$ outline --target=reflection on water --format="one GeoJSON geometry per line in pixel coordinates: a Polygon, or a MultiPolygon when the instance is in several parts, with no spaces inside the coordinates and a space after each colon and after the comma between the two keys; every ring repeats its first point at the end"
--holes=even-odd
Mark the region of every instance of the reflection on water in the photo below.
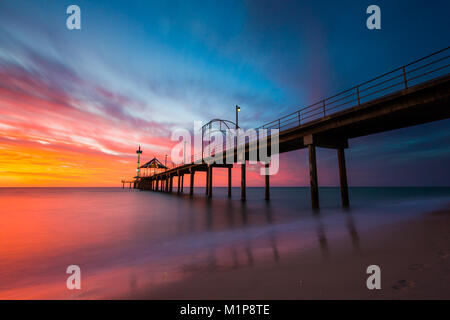
{"type": "Polygon", "coordinates": [[[187,195],[174,195],[117,188],[2,188],[0,192],[0,298],[92,298],[125,297],[143,288],[155,290],[165,285],[202,272],[217,272],[237,268],[252,268],[258,264],[277,264],[281,260],[300,255],[306,250],[319,250],[324,260],[333,254],[333,239],[348,237],[356,255],[365,252],[359,241],[366,229],[412,217],[417,214],[437,208],[448,200],[450,188],[354,188],[350,189],[352,208],[344,211],[339,204],[339,188],[321,188],[321,211],[310,210],[309,188],[272,188],[271,201],[264,201],[264,190],[260,188],[248,188],[248,201],[240,202],[238,188],[233,191],[236,198],[228,199],[225,188],[216,188],[213,199],[205,197],[203,188],[199,188],[192,199],[187,195]],[[66,290],[66,267],[73,264],[79,265],[82,271],[82,291],[66,290]]]}

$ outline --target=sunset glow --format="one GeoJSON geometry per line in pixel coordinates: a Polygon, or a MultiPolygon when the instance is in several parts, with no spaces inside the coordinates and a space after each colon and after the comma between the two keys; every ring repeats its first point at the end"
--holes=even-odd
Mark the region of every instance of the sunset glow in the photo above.
{"type": "MultiPolygon", "coordinates": [[[[229,1],[219,4],[212,4],[193,10],[189,4],[180,4],[183,14],[168,10],[164,4],[127,4],[125,9],[121,3],[112,1],[107,11],[91,2],[80,2],[86,14],[81,31],[70,31],[64,26],[65,4],[48,3],[44,6],[26,3],[28,10],[20,10],[25,1],[4,1],[0,6],[0,186],[120,186],[120,180],[133,178],[137,161],[135,151],[140,144],[143,151],[143,162],[157,156],[162,162],[175,143],[169,139],[173,128],[192,129],[194,120],[206,122],[214,118],[233,119],[235,104],[241,105],[240,124],[245,128],[253,128],[361,81],[442,47],[440,36],[423,38],[429,45],[415,46],[406,42],[393,54],[387,45],[390,38],[365,34],[366,30],[352,27],[353,19],[339,31],[328,32],[335,19],[354,17],[351,9],[337,17],[323,12],[319,6],[297,2],[282,7],[274,15],[269,4],[229,1]],[[300,28],[292,22],[291,5],[300,16],[297,20],[315,27],[300,28]],[[347,38],[358,38],[362,45],[356,48],[346,45],[347,38]],[[225,25],[221,15],[234,16],[225,25]],[[311,15],[327,15],[318,19],[311,19],[311,15]]],[[[349,158],[359,164],[351,167],[348,178],[355,185],[378,184],[423,185],[434,184],[445,185],[448,169],[435,180],[422,170],[424,163],[432,163],[439,154],[441,164],[450,157],[448,148],[429,126],[415,128],[406,136],[399,132],[385,133],[383,140],[370,148],[358,149],[359,141],[355,140],[349,158]],[[420,146],[425,143],[433,148],[433,154],[423,154],[420,146]],[[408,163],[400,163],[407,145],[408,163]],[[415,171],[414,178],[407,172],[415,171]]],[[[307,168],[300,153],[281,156],[282,165],[279,173],[273,180],[273,185],[307,185],[307,168]],[[290,172],[302,172],[294,177],[290,172]]],[[[319,169],[320,185],[337,185],[337,176],[319,169]]],[[[319,158],[319,164],[335,165],[335,154],[319,158]]],[[[420,8],[422,15],[436,14],[433,8],[420,8]]],[[[418,30],[440,27],[426,24],[412,26],[418,30]]],[[[255,173],[253,185],[261,185],[262,179],[255,173]]],[[[219,173],[217,186],[226,184],[219,173]]],[[[404,20],[411,18],[399,8],[404,20]]],[[[446,121],[432,125],[445,128],[446,121]]]]}

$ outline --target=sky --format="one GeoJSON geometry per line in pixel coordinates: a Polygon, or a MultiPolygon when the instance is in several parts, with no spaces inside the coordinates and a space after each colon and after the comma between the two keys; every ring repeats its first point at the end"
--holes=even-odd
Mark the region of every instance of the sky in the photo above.
{"type": "MultiPolygon", "coordinates": [[[[429,1],[270,1],[266,0],[242,1],[46,1],[0,0],[0,187],[47,186],[120,186],[120,179],[134,177],[136,166],[136,149],[140,145],[143,151],[143,162],[157,156],[162,162],[176,142],[169,139],[173,130],[179,128],[192,129],[194,120],[206,122],[214,118],[234,120],[234,105],[241,106],[239,123],[244,129],[253,128],[445,47],[450,44],[450,2],[441,0],[429,1]],[[381,8],[382,30],[368,30],[366,8],[375,3],[381,8]],[[73,3],[81,8],[81,30],[68,30],[66,8],[73,3]]],[[[349,184],[355,186],[450,186],[450,119],[351,140],[346,155],[349,184]]],[[[271,181],[272,186],[303,186],[309,184],[307,153],[301,150],[281,155],[279,172],[271,181]]],[[[319,186],[338,185],[336,151],[319,149],[318,156],[319,186]]],[[[263,179],[252,166],[249,170],[248,186],[262,186],[263,179]]],[[[216,186],[225,185],[225,170],[217,169],[216,186]]],[[[235,185],[238,185],[239,170],[233,170],[235,185]]]]}

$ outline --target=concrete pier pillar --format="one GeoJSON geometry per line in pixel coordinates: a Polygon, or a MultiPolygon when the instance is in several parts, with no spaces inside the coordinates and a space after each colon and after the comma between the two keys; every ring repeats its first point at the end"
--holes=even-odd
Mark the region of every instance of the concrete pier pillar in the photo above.
{"type": "Polygon", "coordinates": [[[191,197],[193,195],[194,187],[194,181],[195,171],[191,171],[190,174],[190,193],[191,197]]]}
{"type": "Polygon", "coordinates": [[[232,169],[230,166],[228,169],[228,197],[231,198],[232,194],[232,169]]]}
{"type": "Polygon", "coordinates": [[[206,186],[205,190],[206,188],[205,194],[208,195],[209,189],[208,185],[209,181],[209,168],[207,168],[206,173],[206,186]]]}
{"type": "Polygon", "coordinates": [[[169,192],[172,193],[173,189],[173,177],[171,174],[170,178],[169,187],[169,192]]]}
{"type": "Polygon", "coordinates": [[[317,174],[316,153],[315,147],[313,144],[309,144],[311,145],[308,145],[309,155],[309,164],[310,178],[310,182],[311,196],[312,206],[315,210],[319,208],[319,202],[318,183],[317,174]]]}
{"type": "Polygon", "coordinates": [[[167,175],[165,178],[165,183],[166,181],[165,186],[165,192],[169,192],[169,178],[167,175]]]}
{"type": "Polygon", "coordinates": [[[180,194],[180,190],[181,178],[180,174],[178,172],[178,177],[177,175],[178,179],[177,178],[178,185],[177,190],[177,194],[180,194]]]}
{"type": "Polygon", "coordinates": [[[181,179],[181,193],[183,193],[184,189],[184,174],[182,174],[181,179]]]}
{"type": "Polygon", "coordinates": [[[246,164],[244,163],[242,164],[241,165],[241,200],[246,200],[246,164]]]}
{"type": "Polygon", "coordinates": [[[265,165],[265,169],[266,173],[265,178],[265,200],[269,200],[270,198],[270,192],[269,175],[268,176],[269,168],[269,163],[268,163],[266,164],[265,165]]]}
{"type": "Polygon", "coordinates": [[[212,196],[212,189],[213,173],[213,168],[212,166],[208,166],[208,170],[209,174],[208,173],[209,178],[208,185],[208,197],[211,198],[212,196]]]}
{"type": "Polygon", "coordinates": [[[348,207],[349,205],[349,200],[348,187],[346,170],[345,157],[345,153],[344,148],[338,148],[337,150],[338,158],[339,170],[340,182],[341,196],[342,206],[344,207],[348,207]]]}

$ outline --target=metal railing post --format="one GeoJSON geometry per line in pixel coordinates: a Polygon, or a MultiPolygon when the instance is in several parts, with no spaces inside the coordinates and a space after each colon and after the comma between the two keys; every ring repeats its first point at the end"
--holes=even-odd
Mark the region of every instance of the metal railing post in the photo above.
{"type": "Polygon", "coordinates": [[[358,107],[360,104],[360,97],[359,90],[359,86],[356,87],[357,91],[357,95],[358,107]]]}
{"type": "Polygon", "coordinates": [[[301,124],[301,115],[299,110],[298,115],[299,127],[301,124]]]}
{"type": "Polygon", "coordinates": [[[403,73],[404,83],[405,89],[409,88],[407,86],[407,81],[405,68],[403,65],[402,69],[403,73]]]}
{"type": "Polygon", "coordinates": [[[325,100],[322,101],[323,105],[322,108],[323,106],[323,114],[324,118],[326,114],[325,105],[325,100]]]}

